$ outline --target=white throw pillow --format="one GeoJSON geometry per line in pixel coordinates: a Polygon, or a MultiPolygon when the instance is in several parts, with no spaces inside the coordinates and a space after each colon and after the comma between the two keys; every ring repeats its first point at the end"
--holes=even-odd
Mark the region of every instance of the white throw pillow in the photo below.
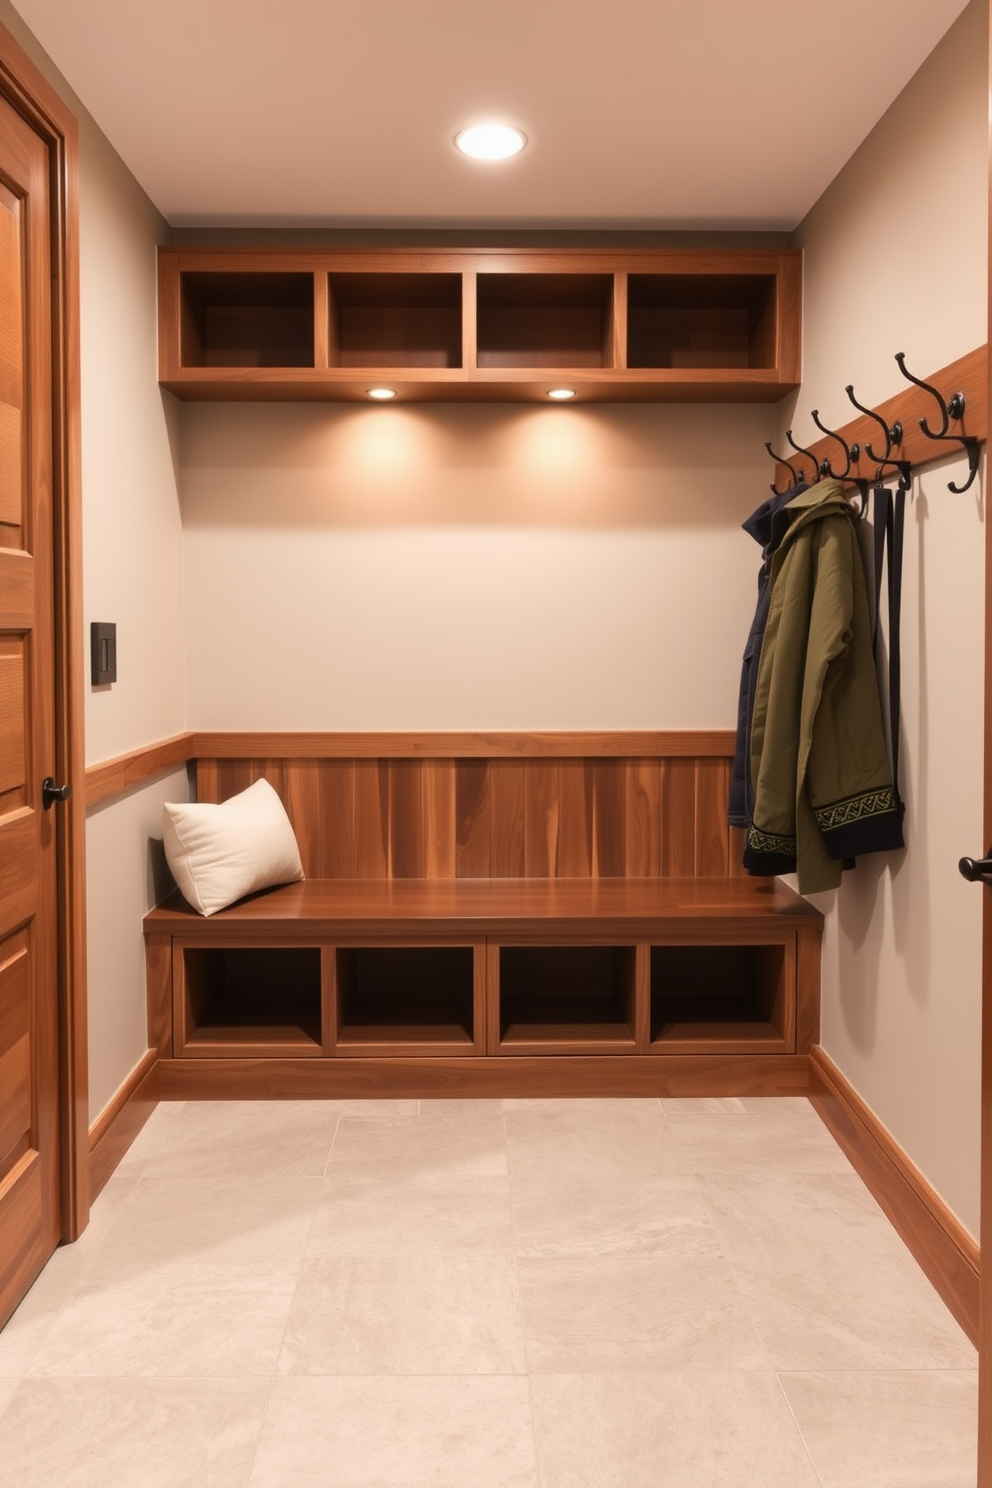
{"type": "Polygon", "coordinates": [[[222,803],[164,803],[164,847],[169,867],[184,897],[202,915],[209,916],[256,890],[303,879],[304,875],[295,834],[277,792],[262,778],[246,790],[222,803]]]}

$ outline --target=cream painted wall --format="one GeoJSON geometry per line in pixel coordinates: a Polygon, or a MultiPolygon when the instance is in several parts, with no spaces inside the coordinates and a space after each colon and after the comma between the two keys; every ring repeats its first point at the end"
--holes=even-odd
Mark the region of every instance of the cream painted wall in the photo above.
{"type": "Polygon", "coordinates": [[[99,1114],[148,1048],[142,918],[172,886],[161,847],[163,802],[188,799],[186,771],[181,770],[89,811],[86,842],[90,889],[87,946],[89,1006],[91,1036],[89,1065],[91,1120],[99,1114]],[[113,892],[91,892],[102,883],[113,887],[113,892]]]}
{"type": "MultiPolygon", "coordinates": [[[[803,389],[799,396],[794,431],[800,442],[820,437],[808,414],[815,406],[830,428],[856,416],[843,390],[851,382],[860,401],[872,406],[906,387],[893,356],[904,351],[909,368],[922,378],[986,341],[988,172],[989,168],[988,8],[983,0],[973,1],[796,231],[796,245],[804,249],[803,389]]],[[[784,401],[781,412],[791,421],[795,399],[784,401]]]]}
{"type": "MultiPolygon", "coordinates": [[[[77,116],[80,127],[80,280],[83,546],[85,638],[86,758],[93,763],[183,730],[185,716],[182,621],[182,530],[177,487],[179,422],[175,402],[157,388],[155,246],[169,239],[169,229],[7,1],[0,0],[0,18],[77,116]],[[118,684],[94,691],[89,685],[88,626],[92,618],[118,622],[118,684]]],[[[152,903],[148,865],[151,836],[161,834],[161,800],[188,796],[185,773],[90,813],[87,832],[87,937],[91,1122],[148,1048],[141,918],[152,903]]]]}
{"type": "MultiPolygon", "coordinates": [[[[984,481],[965,496],[949,494],[946,483],[962,473],[960,461],[927,467],[916,481],[907,519],[903,623],[903,792],[907,802],[907,852],[863,860],[836,893],[816,898],[827,914],[823,975],[822,1042],[825,1049],[961,1220],[977,1237],[979,1216],[981,894],[957,875],[957,859],[982,850],[984,481]]],[[[866,403],[893,394],[902,381],[891,354],[905,350],[909,367],[924,377],[986,340],[988,118],[987,7],[975,0],[804,223],[798,235],[805,249],[806,293],[804,383],[797,403],[804,416],[815,405],[829,424],[847,420],[843,385],[851,380],[866,403]]],[[[799,440],[815,432],[805,417],[795,421],[799,440]]]]}
{"type": "Polygon", "coordinates": [[[762,407],[349,407],[188,405],[183,408],[182,481],[185,535],[188,717],[191,728],[334,729],[574,729],[732,726],[742,646],[753,604],[756,554],[739,524],[765,494],[770,472],[762,444],[771,434],[774,410],[762,407]]]}

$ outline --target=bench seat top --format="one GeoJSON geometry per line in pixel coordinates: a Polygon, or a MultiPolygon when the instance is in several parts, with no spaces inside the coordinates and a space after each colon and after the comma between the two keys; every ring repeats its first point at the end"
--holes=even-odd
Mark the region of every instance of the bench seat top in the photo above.
{"type": "Polygon", "coordinates": [[[785,931],[823,921],[819,911],[778,880],[741,878],[636,879],[632,878],[528,879],[463,878],[459,879],[313,879],[257,894],[207,918],[198,915],[177,892],[145,917],[145,933],[236,940],[239,936],[312,937],[328,939],[336,935],[396,934],[481,936],[547,930],[562,932],[649,934],[661,922],[668,933],[682,925],[698,934],[700,922],[709,921],[743,931],[771,918],[785,931]]]}

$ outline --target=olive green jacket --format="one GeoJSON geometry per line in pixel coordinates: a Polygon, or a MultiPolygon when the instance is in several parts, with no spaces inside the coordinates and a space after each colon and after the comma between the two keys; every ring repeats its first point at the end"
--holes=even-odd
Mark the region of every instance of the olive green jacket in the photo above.
{"type": "Polygon", "coordinates": [[[800,892],[815,892],[839,885],[843,863],[860,853],[902,847],[902,807],[892,781],[882,721],[864,571],[852,508],[840,482],[825,479],[792,500],[783,511],[790,525],[775,555],[770,580],[770,608],[758,667],[750,759],[755,802],[743,860],[751,873],[774,874],[797,870],[800,892]]]}

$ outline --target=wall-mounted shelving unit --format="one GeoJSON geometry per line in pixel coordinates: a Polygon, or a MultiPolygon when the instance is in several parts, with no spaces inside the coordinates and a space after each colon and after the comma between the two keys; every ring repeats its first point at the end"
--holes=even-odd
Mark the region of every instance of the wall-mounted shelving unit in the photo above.
{"type": "Polygon", "coordinates": [[[768,250],[558,250],[313,252],[309,250],[160,249],[159,258],[159,380],[182,399],[294,399],[366,401],[371,385],[389,386],[400,400],[544,401],[553,386],[573,387],[577,401],[776,401],[800,381],[801,254],[768,250]]]}

